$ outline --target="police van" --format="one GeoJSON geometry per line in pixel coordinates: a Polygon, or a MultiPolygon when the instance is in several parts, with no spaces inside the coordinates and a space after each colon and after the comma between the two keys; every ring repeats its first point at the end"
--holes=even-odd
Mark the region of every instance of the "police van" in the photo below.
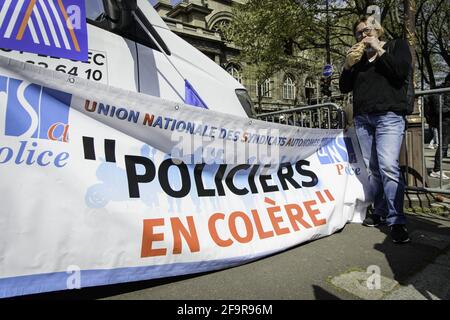
{"type": "Polygon", "coordinates": [[[135,92],[139,92],[177,102],[186,102],[186,81],[190,85],[205,108],[224,113],[245,117],[252,116],[252,103],[246,89],[228,73],[213,61],[191,45],[172,32],[155,10],[149,0],[85,0],[88,37],[88,60],[83,62],[13,50],[1,49],[0,55],[87,79],[92,81],[135,92]]]}

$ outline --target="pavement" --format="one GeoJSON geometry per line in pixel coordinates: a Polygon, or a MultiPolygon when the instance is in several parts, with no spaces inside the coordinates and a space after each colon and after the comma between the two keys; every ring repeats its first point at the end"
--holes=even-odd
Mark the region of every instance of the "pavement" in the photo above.
{"type": "MultiPolygon", "coordinates": [[[[426,147],[424,149],[425,161],[425,165],[428,176],[428,185],[433,188],[437,188],[448,189],[450,188],[450,180],[442,180],[442,186],[440,180],[440,179],[430,177],[429,174],[433,168],[434,162],[434,156],[436,152],[436,149],[430,149],[426,147]]],[[[444,155],[442,163],[443,172],[450,177],[450,158],[444,155]]],[[[448,153],[450,156],[450,151],[448,153]]],[[[425,145],[428,146],[428,144],[425,145]]]]}
{"type": "MultiPolygon", "coordinates": [[[[430,204],[440,207],[439,214],[434,214],[432,210],[415,210],[407,214],[407,225],[412,241],[408,244],[395,244],[390,240],[387,227],[371,228],[356,224],[348,224],[340,231],[327,237],[302,244],[290,249],[256,261],[224,270],[191,275],[66,291],[28,296],[20,299],[91,299],[136,300],[317,300],[450,300],[450,216],[450,201],[446,198],[438,202],[431,196],[430,204]]],[[[426,167],[431,169],[434,150],[425,149],[426,167]]],[[[444,169],[450,175],[450,159],[446,158],[443,165],[444,169]]],[[[434,187],[439,185],[439,181],[432,178],[429,182],[434,187]]]]}

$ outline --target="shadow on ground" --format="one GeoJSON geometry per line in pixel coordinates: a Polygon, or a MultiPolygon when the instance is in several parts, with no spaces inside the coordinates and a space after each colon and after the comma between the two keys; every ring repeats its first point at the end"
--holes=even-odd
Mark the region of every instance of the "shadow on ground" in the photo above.
{"type": "MultiPolygon", "coordinates": [[[[440,265],[434,264],[436,257],[448,252],[450,248],[450,227],[444,226],[442,222],[450,222],[449,218],[442,217],[430,214],[423,214],[419,215],[408,215],[407,225],[411,240],[411,243],[405,244],[394,244],[391,240],[388,226],[382,226],[378,229],[387,235],[382,243],[374,245],[374,249],[384,253],[393,274],[393,278],[402,286],[408,287],[410,292],[416,291],[421,294],[413,293],[409,298],[413,299],[416,298],[431,299],[435,297],[442,299],[449,299],[450,295],[447,276],[441,273],[435,274],[429,270],[421,277],[414,276],[428,267],[440,269],[440,265]]],[[[404,298],[400,295],[396,299],[408,298],[407,294],[404,298]]]]}

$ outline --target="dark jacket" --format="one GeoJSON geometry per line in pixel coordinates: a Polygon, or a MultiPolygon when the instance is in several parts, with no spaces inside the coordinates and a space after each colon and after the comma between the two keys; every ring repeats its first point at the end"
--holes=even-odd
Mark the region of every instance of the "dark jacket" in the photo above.
{"type": "Polygon", "coordinates": [[[431,126],[437,128],[439,125],[439,96],[437,95],[428,95],[423,98],[424,105],[424,116],[426,120],[427,123],[431,126]]]}
{"type": "Polygon", "coordinates": [[[343,70],[340,79],[339,85],[342,93],[347,93],[353,91],[353,111],[354,115],[369,113],[383,113],[391,111],[401,114],[405,114],[407,109],[407,80],[412,61],[408,44],[406,40],[402,39],[388,41],[383,47],[385,49],[390,48],[381,56],[376,58],[374,62],[370,63],[364,53],[363,58],[349,70],[343,70]]]}

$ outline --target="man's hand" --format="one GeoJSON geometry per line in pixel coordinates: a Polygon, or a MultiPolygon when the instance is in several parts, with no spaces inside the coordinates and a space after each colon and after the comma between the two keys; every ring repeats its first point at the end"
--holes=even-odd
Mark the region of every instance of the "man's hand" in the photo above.
{"type": "Polygon", "coordinates": [[[355,64],[360,61],[365,49],[365,43],[361,42],[359,42],[354,45],[348,50],[344,66],[344,69],[348,70],[349,69],[355,64]]]}
{"type": "Polygon", "coordinates": [[[382,44],[377,37],[371,36],[367,36],[369,37],[365,37],[361,42],[365,44],[366,47],[370,47],[372,48],[381,56],[385,51],[382,46],[382,44]]]}
{"type": "Polygon", "coordinates": [[[372,36],[368,36],[364,38],[363,38],[361,42],[365,44],[367,48],[368,47],[372,47],[373,49],[379,51],[377,50],[382,49],[380,42],[377,37],[372,36]]]}

